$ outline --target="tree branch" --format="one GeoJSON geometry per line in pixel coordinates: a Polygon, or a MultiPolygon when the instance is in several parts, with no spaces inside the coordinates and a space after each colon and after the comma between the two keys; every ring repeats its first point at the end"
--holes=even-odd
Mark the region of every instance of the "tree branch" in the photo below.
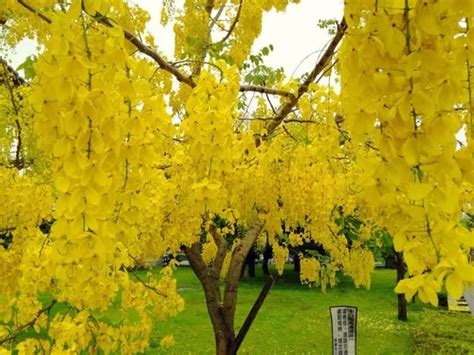
{"type": "Polygon", "coordinates": [[[236,16],[235,16],[234,20],[231,25],[227,31],[226,35],[220,40],[215,44],[223,43],[229,38],[236,26],[240,18],[241,9],[242,9],[243,0],[240,0],[240,1],[236,16]]]}
{"type": "Polygon", "coordinates": [[[344,18],[339,23],[337,32],[324,53],[304,82],[299,86],[297,95],[292,98],[281,107],[278,113],[274,118],[273,121],[268,124],[267,129],[267,133],[263,136],[257,136],[256,143],[258,147],[261,143],[261,139],[266,140],[277,127],[283,122],[285,118],[292,110],[297,103],[300,97],[308,91],[309,86],[316,78],[319,74],[323,72],[334,54],[338,45],[342,39],[347,29],[347,25],[344,18]]]}
{"type": "Polygon", "coordinates": [[[4,80],[10,95],[10,99],[16,115],[18,116],[19,112],[19,110],[16,104],[15,98],[14,96],[13,89],[10,83],[10,79],[9,79],[8,75],[10,71],[8,66],[7,65],[6,63],[2,58],[1,63],[3,68],[4,74],[4,80]]]}
{"type": "MultiPolygon", "coordinates": [[[[19,116],[19,108],[16,102],[14,93],[8,75],[10,71],[13,75],[13,79],[15,82],[16,77],[20,77],[14,70],[10,68],[2,58],[0,58],[0,61],[3,67],[4,73],[4,79],[10,95],[11,102],[15,112],[16,116],[19,116]]],[[[14,166],[20,166],[22,161],[21,157],[22,137],[21,138],[22,131],[20,121],[16,117],[15,122],[17,130],[17,141],[15,155],[15,161],[14,166]]],[[[21,81],[18,82],[21,83],[21,81]]]]}
{"type": "Polygon", "coordinates": [[[209,231],[209,232],[213,238],[215,243],[216,243],[218,249],[214,260],[213,265],[214,270],[217,275],[220,275],[222,269],[226,254],[227,249],[227,245],[226,241],[224,237],[218,233],[216,228],[213,224],[209,231]]]}
{"type": "Polygon", "coordinates": [[[199,248],[198,241],[190,247],[184,246],[183,250],[186,256],[189,261],[192,268],[198,278],[204,286],[204,284],[206,277],[208,267],[203,260],[199,248]]]}
{"type": "MultiPolygon", "coordinates": [[[[131,43],[143,54],[154,60],[158,64],[160,68],[168,72],[174,76],[178,81],[186,84],[193,88],[196,86],[196,83],[189,77],[180,72],[178,69],[170,64],[155,51],[151,48],[142,42],[134,35],[130,32],[122,28],[124,35],[124,37],[131,43]]],[[[93,18],[104,25],[108,27],[112,27],[114,26],[110,20],[106,17],[98,13],[93,16],[88,14],[93,18]]]]}
{"type": "Polygon", "coordinates": [[[226,323],[228,326],[233,328],[238,286],[240,281],[242,266],[250,250],[263,229],[265,223],[260,218],[256,221],[247,232],[245,236],[233,251],[227,276],[224,294],[224,313],[226,316],[226,323]]]}
{"type": "MultiPolygon", "coordinates": [[[[180,82],[182,82],[194,88],[196,85],[190,77],[184,75],[176,68],[171,65],[156,52],[142,42],[134,35],[130,32],[124,29],[122,29],[125,38],[136,47],[138,51],[152,59],[164,70],[172,74],[180,82]]],[[[82,6],[83,11],[100,23],[108,27],[114,27],[114,26],[110,19],[99,13],[92,15],[86,11],[84,6],[82,6]]],[[[53,22],[50,19],[22,0],[17,0],[19,4],[20,4],[31,12],[35,14],[45,21],[50,24],[53,22]]]]}
{"type": "Polygon", "coordinates": [[[279,276],[270,275],[267,280],[258,297],[251,309],[237,335],[231,347],[230,354],[236,354],[247,333],[249,329],[256,317],[258,312],[263,304],[270,290],[279,276]]]}
{"type": "MultiPolygon", "coordinates": [[[[158,64],[160,68],[172,74],[178,81],[186,84],[193,88],[196,87],[196,83],[190,77],[183,74],[175,66],[168,62],[155,51],[141,41],[134,35],[130,32],[124,29],[122,29],[125,38],[136,47],[138,51],[152,59],[158,64]]],[[[298,98],[293,94],[284,90],[274,89],[262,86],[254,85],[240,85],[240,91],[242,92],[251,91],[261,93],[266,93],[272,95],[277,95],[290,98],[290,102],[295,101],[295,105],[298,98]]],[[[19,4],[20,4],[30,11],[38,16],[48,23],[52,23],[50,19],[22,0],[17,0],[19,4]]],[[[87,14],[102,24],[108,27],[113,27],[114,25],[110,19],[98,13],[94,15],[87,14]]],[[[294,104],[289,109],[290,112],[294,104]]],[[[321,63],[324,57],[324,55],[320,62],[321,63]]],[[[83,8],[86,13],[88,12],[83,8]]]]}
{"type": "Polygon", "coordinates": [[[289,132],[287,128],[283,125],[283,127],[282,125],[283,129],[288,136],[292,139],[297,142],[298,140],[289,132]]]}
{"type": "Polygon", "coordinates": [[[187,257],[194,272],[200,281],[203,287],[206,300],[207,309],[212,322],[217,345],[219,339],[226,338],[229,343],[234,340],[234,330],[226,320],[228,318],[225,313],[221,300],[221,295],[219,281],[219,275],[216,274],[213,269],[208,267],[203,260],[200,252],[199,243],[197,242],[190,247],[182,247],[187,257]]]}
{"type": "Polygon", "coordinates": [[[164,293],[152,286],[145,282],[144,282],[133,270],[132,273],[136,279],[138,281],[146,288],[147,288],[152,291],[156,294],[162,297],[167,298],[168,296],[164,293]]]}
{"type": "Polygon", "coordinates": [[[0,340],[0,345],[1,345],[11,340],[14,340],[21,332],[30,327],[34,326],[37,321],[42,314],[47,312],[52,309],[52,307],[58,302],[54,299],[48,306],[40,310],[36,315],[34,319],[27,323],[19,327],[10,335],[0,340]]]}
{"type": "Polygon", "coordinates": [[[27,81],[17,72],[12,67],[8,65],[7,61],[0,57],[0,61],[6,72],[9,72],[13,77],[13,84],[16,86],[27,84],[27,81]]]}
{"type": "Polygon", "coordinates": [[[275,89],[262,86],[252,85],[241,85],[239,91],[242,92],[250,92],[248,91],[255,92],[269,94],[273,95],[277,95],[293,99],[295,95],[287,91],[283,90],[275,89]]]}
{"type": "Polygon", "coordinates": [[[313,120],[297,119],[287,119],[282,122],[287,123],[304,123],[317,124],[318,122],[313,120]]]}
{"type": "Polygon", "coordinates": [[[51,19],[41,13],[23,0],[17,0],[19,4],[20,4],[28,10],[36,15],[45,21],[50,24],[52,23],[51,19]]]}
{"type": "Polygon", "coordinates": [[[210,17],[214,6],[214,0],[208,0],[205,8],[207,13],[210,17]]]}

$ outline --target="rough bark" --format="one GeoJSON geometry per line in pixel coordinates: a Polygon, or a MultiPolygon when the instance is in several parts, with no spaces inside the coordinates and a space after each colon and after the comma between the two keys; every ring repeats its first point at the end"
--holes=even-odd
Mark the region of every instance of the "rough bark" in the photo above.
{"type": "Polygon", "coordinates": [[[224,295],[224,310],[226,317],[226,321],[229,327],[234,328],[234,318],[237,299],[237,292],[240,280],[242,266],[249,252],[263,228],[264,222],[258,219],[250,228],[239,244],[234,250],[231,259],[229,269],[226,280],[224,295]]]}
{"type": "Polygon", "coordinates": [[[234,329],[227,326],[226,320],[221,299],[219,276],[213,269],[205,264],[202,258],[200,251],[199,244],[196,243],[189,247],[184,248],[185,253],[194,272],[200,281],[203,287],[206,301],[206,304],[213,328],[215,338],[216,350],[216,354],[228,354],[235,337],[234,334],[234,329]]]}
{"type": "Polygon", "coordinates": [[[236,306],[238,285],[240,281],[240,276],[242,267],[256,239],[262,230],[264,224],[261,220],[257,220],[251,227],[240,243],[234,250],[232,255],[224,292],[224,300],[223,302],[220,287],[220,273],[222,266],[222,254],[225,255],[225,239],[216,232],[216,230],[211,229],[210,232],[218,246],[218,252],[213,264],[207,265],[202,258],[199,243],[196,243],[189,247],[184,247],[183,249],[190,263],[191,267],[198,278],[203,288],[205,296],[208,313],[210,317],[215,337],[216,350],[216,354],[235,354],[240,344],[243,340],[248,329],[252,323],[272,284],[265,286],[248,316],[244,326],[246,330],[239,333],[239,341],[238,346],[235,342],[234,318],[236,306]]]}

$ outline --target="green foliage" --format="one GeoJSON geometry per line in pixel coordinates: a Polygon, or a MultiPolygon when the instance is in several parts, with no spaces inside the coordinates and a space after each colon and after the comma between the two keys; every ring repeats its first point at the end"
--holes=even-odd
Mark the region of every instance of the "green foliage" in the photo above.
{"type": "Polygon", "coordinates": [[[468,314],[450,312],[446,311],[429,310],[425,310],[423,319],[419,325],[413,329],[413,336],[416,346],[416,354],[472,354],[474,350],[474,317],[468,314]]]}
{"type": "Polygon", "coordinates": [[[367,245],[371,250],[374,255],[375,259],[378,260],[386,258],[393,255],[394,251],[393,246],[393,241],[392,237],[389,232],[384,229],[376,229],[372,231],[372,237],[367,241],[367,245]]]}
{"type": "Polygon", "coordinates": [[[31,55],[26,58],[24,62],[17,67],[18,71],[22,70],[24,74],[23,77],[27,80],[32,80],[35,76],[34,64],[36,63],[37,57],[33,55],[31,55]]]}
{"type": "Polygon", "coordinates": [[[336,216],[335,221],[340,228],[337,235],[343,235],[351,242],[363,240],[363,244],[371,250],[376,260],[380,260],[393,255],[393,239],[389,232],[385,229],[374,226],[370,231],[370,239],[365,239],[361,238],[362,229],[365,225],[365,222],[360,219],[357,215],[346,215],[341,205],[335,211],[336,216]]]}
{"type": "Polygon", "coordinates": [[[0,231],[0,247],[1,245],[4,249],[8,249],[12,242],[13,238],[13,236],[11,232],[9,231],[0,231]]]}
{"type": "Polygon", "coordinates": [[[251,84],[269,86],[273,86],[277,83],[282,80],[284,76],[284,72],[283,68],[273,68],[268,66],[264,64],[264,57],[268,56],[273,50],[273,45],[264,46],[258,53],[250,55],[248,60],[242,64],[242,70],[246,72],[245,79],[244,79],[246,83],[251,84]]]}
{"type": "Polygon", "coordinates": [[[318,22],[317,26],[322,29],[327,29],[327,30],[330,35],[334,35],[336,32],[338,23],[336,19],[320,19],[318,22]]]}
{"type": "Polygon", "coordinates": [[[461,224],[465,226],[467,229],[472,230],[472,229],[474,225],[474,216],[469,214],[466,214],[462,216],[461,220],[461,224]]]}
{"type": "Polygon", "coordinates": [[[337,210],[339,215],[335,220],[336,223],[340,228],[338,235],[344,235],[348,240],[353,241],[360,239],[360,231],[363,223],[357,216],[351,215],[345,215],[342,206],[339,206],[337,210]]]}

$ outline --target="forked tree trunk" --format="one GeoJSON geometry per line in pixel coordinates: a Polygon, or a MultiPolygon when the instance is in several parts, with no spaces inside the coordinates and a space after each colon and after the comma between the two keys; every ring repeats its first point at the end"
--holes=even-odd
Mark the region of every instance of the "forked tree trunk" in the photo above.
{"type": "MultiPolygon", "coordinates": [[[[407,271],[407,267],[404,261],[403,254],[400,252],[395,252],[394,255],[395,259],[395,263],[397,274],[397,283],[404,279],[407,271]]],[[[407,302],[404,294],[398,294],[398,319],[402,321],[407,321],[407,302]]]]}
{"type": "Polygon", "coordinates": [[[208,265],[203,261],[199,244],[195,243],[190,247],[185,247],[184,251],[189,261],[190,265],[203,287],[208,311],[214,332],[217,355],[231,355],[236,354],[250,327],[274,282],[274,278],[270,277],[261,292],[240,330],[237,336],[235,334],[234,319],[237,300],[237,293],[243,264],[256,239],[263,228],[263,222],[257,221],[249,230],[238,246],[233,251],[225,285],[223,296],[221,295],[220,282],[219,278],[226,252],[225,240],[212,228],[210,232],[218,246],[218,250],[213,263],[208,265]]]}

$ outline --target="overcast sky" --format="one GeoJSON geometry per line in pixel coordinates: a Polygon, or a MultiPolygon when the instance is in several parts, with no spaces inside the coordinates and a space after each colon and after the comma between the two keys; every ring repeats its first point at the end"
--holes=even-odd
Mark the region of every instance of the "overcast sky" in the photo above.
{"type": "MultiPolygon", "coordinates": [[[[298,5],[290,4],[285,12],[272,11],[264,15],[262,31],[260,36],[255,43],[253,48],[254,52],[271,43],[274,47],[274,51],[268,58],[267,64],[274,67],[284,67],[287,74],[291,75],[294,70],[305,57],[313,53],[300,67],[296,74],[307,71],[313,66],[318,54],[313,52],[321,50],[330,38],[326,30],[322,30],[317,26],[319,19],[341,19],[343,14],[343,0],[302,0],[298,5]]],[[[136,2],[148,10],[152,16],[152,20],[147,28],[156,36],[156,42],[162,52],[171,57],[173,53],[173,41],[169,35],[172,31],[171,26],[164,28],[159,25],[159,17],[161,5],[161,1],[147,0],[136,0],[136,2]]]]}
{"type": "MultiPolygon", "coordinates": [[[[285,12],[272,11],[264,15],[262,33],[255,43],[253,48],[256,52],[261,48],[270,44],[274,45],[274,50],[268,58],[267,64],[274,67],[282,66],[290,76],[298,65],[306,56],[310,55],[299,68],[295,75],[300,74],[311,69],[317,58],[318,52],[314,52],[322,49],[330,37],[325,30],[321,30],[317,25],[320,19],[342,18],[343,10],[343,0],[301,0],[300,5],[290,4],[285,12]]],[[[174,40],[172,36],[172,27],[163,28],[159,23],[161,1],[151,0],[134,0],[149,11],[152,17],[148,27],[155,36],[159,50],[165,53],[168,57],[172,59],[174,44],[174,40]]],[[[10,58],[14,67],[23,62],[26,57],[34,52],[35,46],[34,41],[24,41],[10,58]]]]}

